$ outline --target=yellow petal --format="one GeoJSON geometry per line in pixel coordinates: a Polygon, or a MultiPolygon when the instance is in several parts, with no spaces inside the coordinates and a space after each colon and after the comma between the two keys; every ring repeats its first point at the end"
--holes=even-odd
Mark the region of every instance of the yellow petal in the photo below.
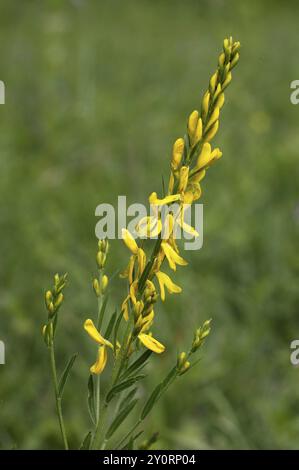
{"type": "Polygon", "coordinates": [[[190,167],[184,166],[180,168],[179,182],[179,186],[178,191],[181,192],[185,191],[188,182],[189,168],[190,167]]]}
{"type": "Polygon", "coordinates": [[[176,268],[176,264],[183,266],[188,264],[182,257],[178,255],[172,247],[166,242],[161,242],[161,247],[169,263],[170,268],[174,270],[175,272],[176,268]]]}
{"type": "Polygon", "coordinates": [[[113,348],[113,346],[109,341],[104,338],[96,328],[92,320],[91,319],[87,319],[84,324],[84,328],[92,339],[98,343],[98,344],[108,346],[112,348],[113,348]]]}
{"type": "Polygon", "coordinates": [[[154,310],[152,310],[147,316],[143,318],[141,332],[140,330],[140,334],[148,330],[152,325],[154,318],[154,310]]]}
{"type": "Polygon", "coordinates": [[[180,194],[166,196],[165,198],[161,199],[158,198],[156,192],[153,192],[149,197],[149,203],[153,205],[164,205],[169,204],[178,200],[180,200],[181,197],[180,194]]]}
{"type": "Polygon", "coordinates": [[[204,139],[207,142],[211,141],[213,139],[217,132],[219,127],[219,120],[217,120],[210,129],[205,136],[204,139]]]}
{"type": "Polygon", "coordinates": [[[175,171],[179,168],[182,158],[184,150],[184,144],[185,146],[184,139],[180,138],[176,140],[173,146],[172,155],[171,168],[172,166],[173,171],[175,171]]]}
{"type": "Polygon", "coordinates": [[[163,353],[165,349],[165,346],[149,335],[142,333],[138,335],[138,337],[139,339],[145,347],[158,354],[163,353]]]}
{"type": "MultiPolygon", "coordinates": [[[[198,183],[205,177],[206,171],[206,170],[202,169],[204,170],[199,170],[194,173],[192,176],[192,173],[190,179],[192,183],[198,183]]],[[[188,191],[188,188],[187,189],[188,191]]]]}
{"type": "Polygon", "coordinates": [[[106,365],[107,361],[107,350],[105,346],[100,346],[98,350],[98,354],[96,362],[90,368],[90,372],[93,374],[97,374],[97,375],[102,373],[106,365]]]}
{"type": "Polygon", "coordinates": [[[198,168],[196,169],[200,169],[204,167],[209,163],[211,155],[211,146],[207,141],[203,146],[197,161],[196,167],[198,168]]]}
{"type": "Polygon", "coordinates": [[[138,246],[135,240],[131,234],[127,229],[122,229],[122,237],[126,245],[133,254],[137,254],[138,246]]]}
{"type": "Polygon", "coordinates": [[[199,235],[199,234],[193,227],[189,225],[180,218],[178,218],[178,223],[183,230],[184,232],[188,233],[193,236],[196,237],[200,236],[199,235]]]}
{"type": "Polygon", "coordinates": [[[162,227],[162,225],[161,221],[158,217],[152,216],[149,216],[142,218],[139,222],[136,227],[137,234],[141,237],[154,237],[158,236],[161,231],[162,227]]]}
{"type": "Polygon", "coordinates": [[[181,287],[177,285],[172,281],[168,275],[160,271],[160,272],[155,273],[158,280],[160,287],[161,298],[163,302],[165,299],[165,290],[164,285],[167,289],[170,294],[175,293],[179,293],[182,291],[181,287]]]}
{"type": "Polygon", "coordinates": [[[194,135],[196,131],[198,120],[199,114],[197,110],[194,110],[190,115],[188,119],[188,126],[187,124],[188,129],[188,133],[191,141],[193,141],[194,135]]]}
{"type": "Polygon", "coordinates": [[[121,311],[126,322],[129,318],[129,311],[128,302],[130,298],[130,295],[128,295],[123,302],[121,306],[121,311]]]}

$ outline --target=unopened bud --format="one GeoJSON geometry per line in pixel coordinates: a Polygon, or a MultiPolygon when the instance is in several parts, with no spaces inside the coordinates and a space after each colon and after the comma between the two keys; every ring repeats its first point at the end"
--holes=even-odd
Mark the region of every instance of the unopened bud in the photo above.
{"type": "Polygon", "coordinates": [[[101,251],[99,251],[96,256],[96,259],[99,269],[102,269],[104,267],[106,260],[106,254],[101,251]]]}
{"type": "Polygon", "coordinates": [[[103,275],[102,279],[101,280],[101,293],[104,294],[107,288],[109,282],[108,277],[107,275],[103,275]]]}
{"type": "Polygon", "coordinates": [[[97,297],[99,297],[101,295],[101,291],[98,279],[96,278],[94,278],[92,284],[94,291],[97,297]]]}
{"type": "Polygon", "coordinates": [[[186,361],[180,370],[179,373],[180,376],[187,372],[189,369],[191,365],[189,361],[186,361]]]}
{"type": "Polygon", "coordinates": [[[178,355],[177,362],[177,367],[180,371],[182,367],[185,363],[187,359],[187,355],[186,352],[182,352],[178,355]]]}

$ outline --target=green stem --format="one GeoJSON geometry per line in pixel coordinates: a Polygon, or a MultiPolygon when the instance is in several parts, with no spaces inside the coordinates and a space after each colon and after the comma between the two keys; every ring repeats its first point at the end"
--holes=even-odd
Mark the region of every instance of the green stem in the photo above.
{"type": "Polygon", "coordinates": [[[64,423],[62,412],[61,400],[61,396],[59,394],[58,386],[57,373],[55,357],[54,344],[52,341],[49,347],[50,351],[50,361],[51,365],[52,377],[54,389],[55,394],[56,406],[58,417],[61,433],[64,445],[65,450],[69,449],[64,423]]]}
{"type": "Polygon", "coordinates": [[[119,442],[115,448],[117,450],[131,435],[135,430],[141,423],[142,421],[140,418],[128,432],[119,442]]]}

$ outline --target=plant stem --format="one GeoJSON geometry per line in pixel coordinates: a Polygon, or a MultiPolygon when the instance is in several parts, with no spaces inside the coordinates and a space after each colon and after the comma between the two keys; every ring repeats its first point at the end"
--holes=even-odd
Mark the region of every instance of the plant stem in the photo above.
{"type": "Polygon", "coordinates": [[[119,448],[131,435],[139,425],[142,421],[140,418],[128,432],[119,442],[116,447],[116,449],[120,449],[119,448]]]}
{"type": "Polygon", "coordinates": [[[55,357],[54,344],[52,341],[49,347],[50,351],[50,361],[51,365],[52,377],[54,389],[55,394],[56,406],[58,417],[61,433],[64,445],[65,450],[69,449],[66,433],[64,423],[62,412],[61,400],[61,396],[59,394],[57,376],[56,364],[55,357]]]}

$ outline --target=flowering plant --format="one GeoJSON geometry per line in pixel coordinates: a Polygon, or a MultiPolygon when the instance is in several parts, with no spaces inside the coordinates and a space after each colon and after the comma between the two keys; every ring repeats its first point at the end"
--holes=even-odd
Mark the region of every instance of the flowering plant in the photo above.
{"type": "MultiPolygon", "coordinates": [[[[93,281],[93,289],[97,299],[98,306],[96,318],[85,320],[84,329],[96,345],[96,359],[90,370],[88,385],[88,407],[91,419],[91,429],[82,441],[81,449],[103,449],[107,447],[127,449],[135,448],[141,432],[140,427],[160,398],[177,378],[182,376],[197,363],[195,357],[210,332],[210,320],[206,320],[195,332],[188,351],[179,353],[175,363],[163,381],[157,385],[140,408],[139,415],[133,427],[124,431],[123,423],[142,401],[138,394],[138,386],[145,377],[143,373],[152,353],[163,354],[166,348],[153,334],[156,315],[156,306],[160,298],[164,302],[166,298],[166,291],[170,294],[179,294],[182,290],[165,271],[168,266],[173,271],[188,264],[179,252],[175,227],[179,227],[193,237],[200,235],[195,229],[184,221],[185,210],[201,197],[201,183],[210,167],[223,156],[219,148],[212,148],[211,142],[218,130],[221,109],[224,104],[224,92],[232,79],[232,70],[238,62],[240,43],[229,38],[224,40],[223,50],[219,56],[217,70],[211,77],[208,88],[203,97],[200,112],[196,110],[191,113],[187,122],[187,132],[184,138],[178,138],[173,145],[168,186],[160,197],[153,191],[148,198],[152,209],[151,215],[140,220],[136,227],[136,233],[142,241],[138,244],[134,236],[125,227],[122,231],[122,238],[130,254],[128,264],[120,276],[127,281],[127,293],[119,309],[109,315],[107,309],[107,295],[109,280],[106,270],[106,263],[109,250],[109,241],[105,239],[99,241],[96,259],[99,274],[93,281]],[[101,391],[100,383],[101,375],[111,363],[109,386],[101,391]],[[147,238],[156,240],[149,255],[146,248],[147,238]],[[162,219],[163,208],[169,208],[167,215],[162,219]]],[[[68,440],[62,412],[62,396],[67,379],[76,358],[72,356],[58,382],[55,354],[55,334],[59,317],[59,311],[64,299],[63,293],[66,283],[66,275],[55,274],[53,288],[45,293],[45,297],[48,319],[43,328],[43,336],[49,351],[57,411],[64,447],[68,450],[68,440]]],[[[147,448],[156,440],[154,436],[138,447],[147,448]]]]}

